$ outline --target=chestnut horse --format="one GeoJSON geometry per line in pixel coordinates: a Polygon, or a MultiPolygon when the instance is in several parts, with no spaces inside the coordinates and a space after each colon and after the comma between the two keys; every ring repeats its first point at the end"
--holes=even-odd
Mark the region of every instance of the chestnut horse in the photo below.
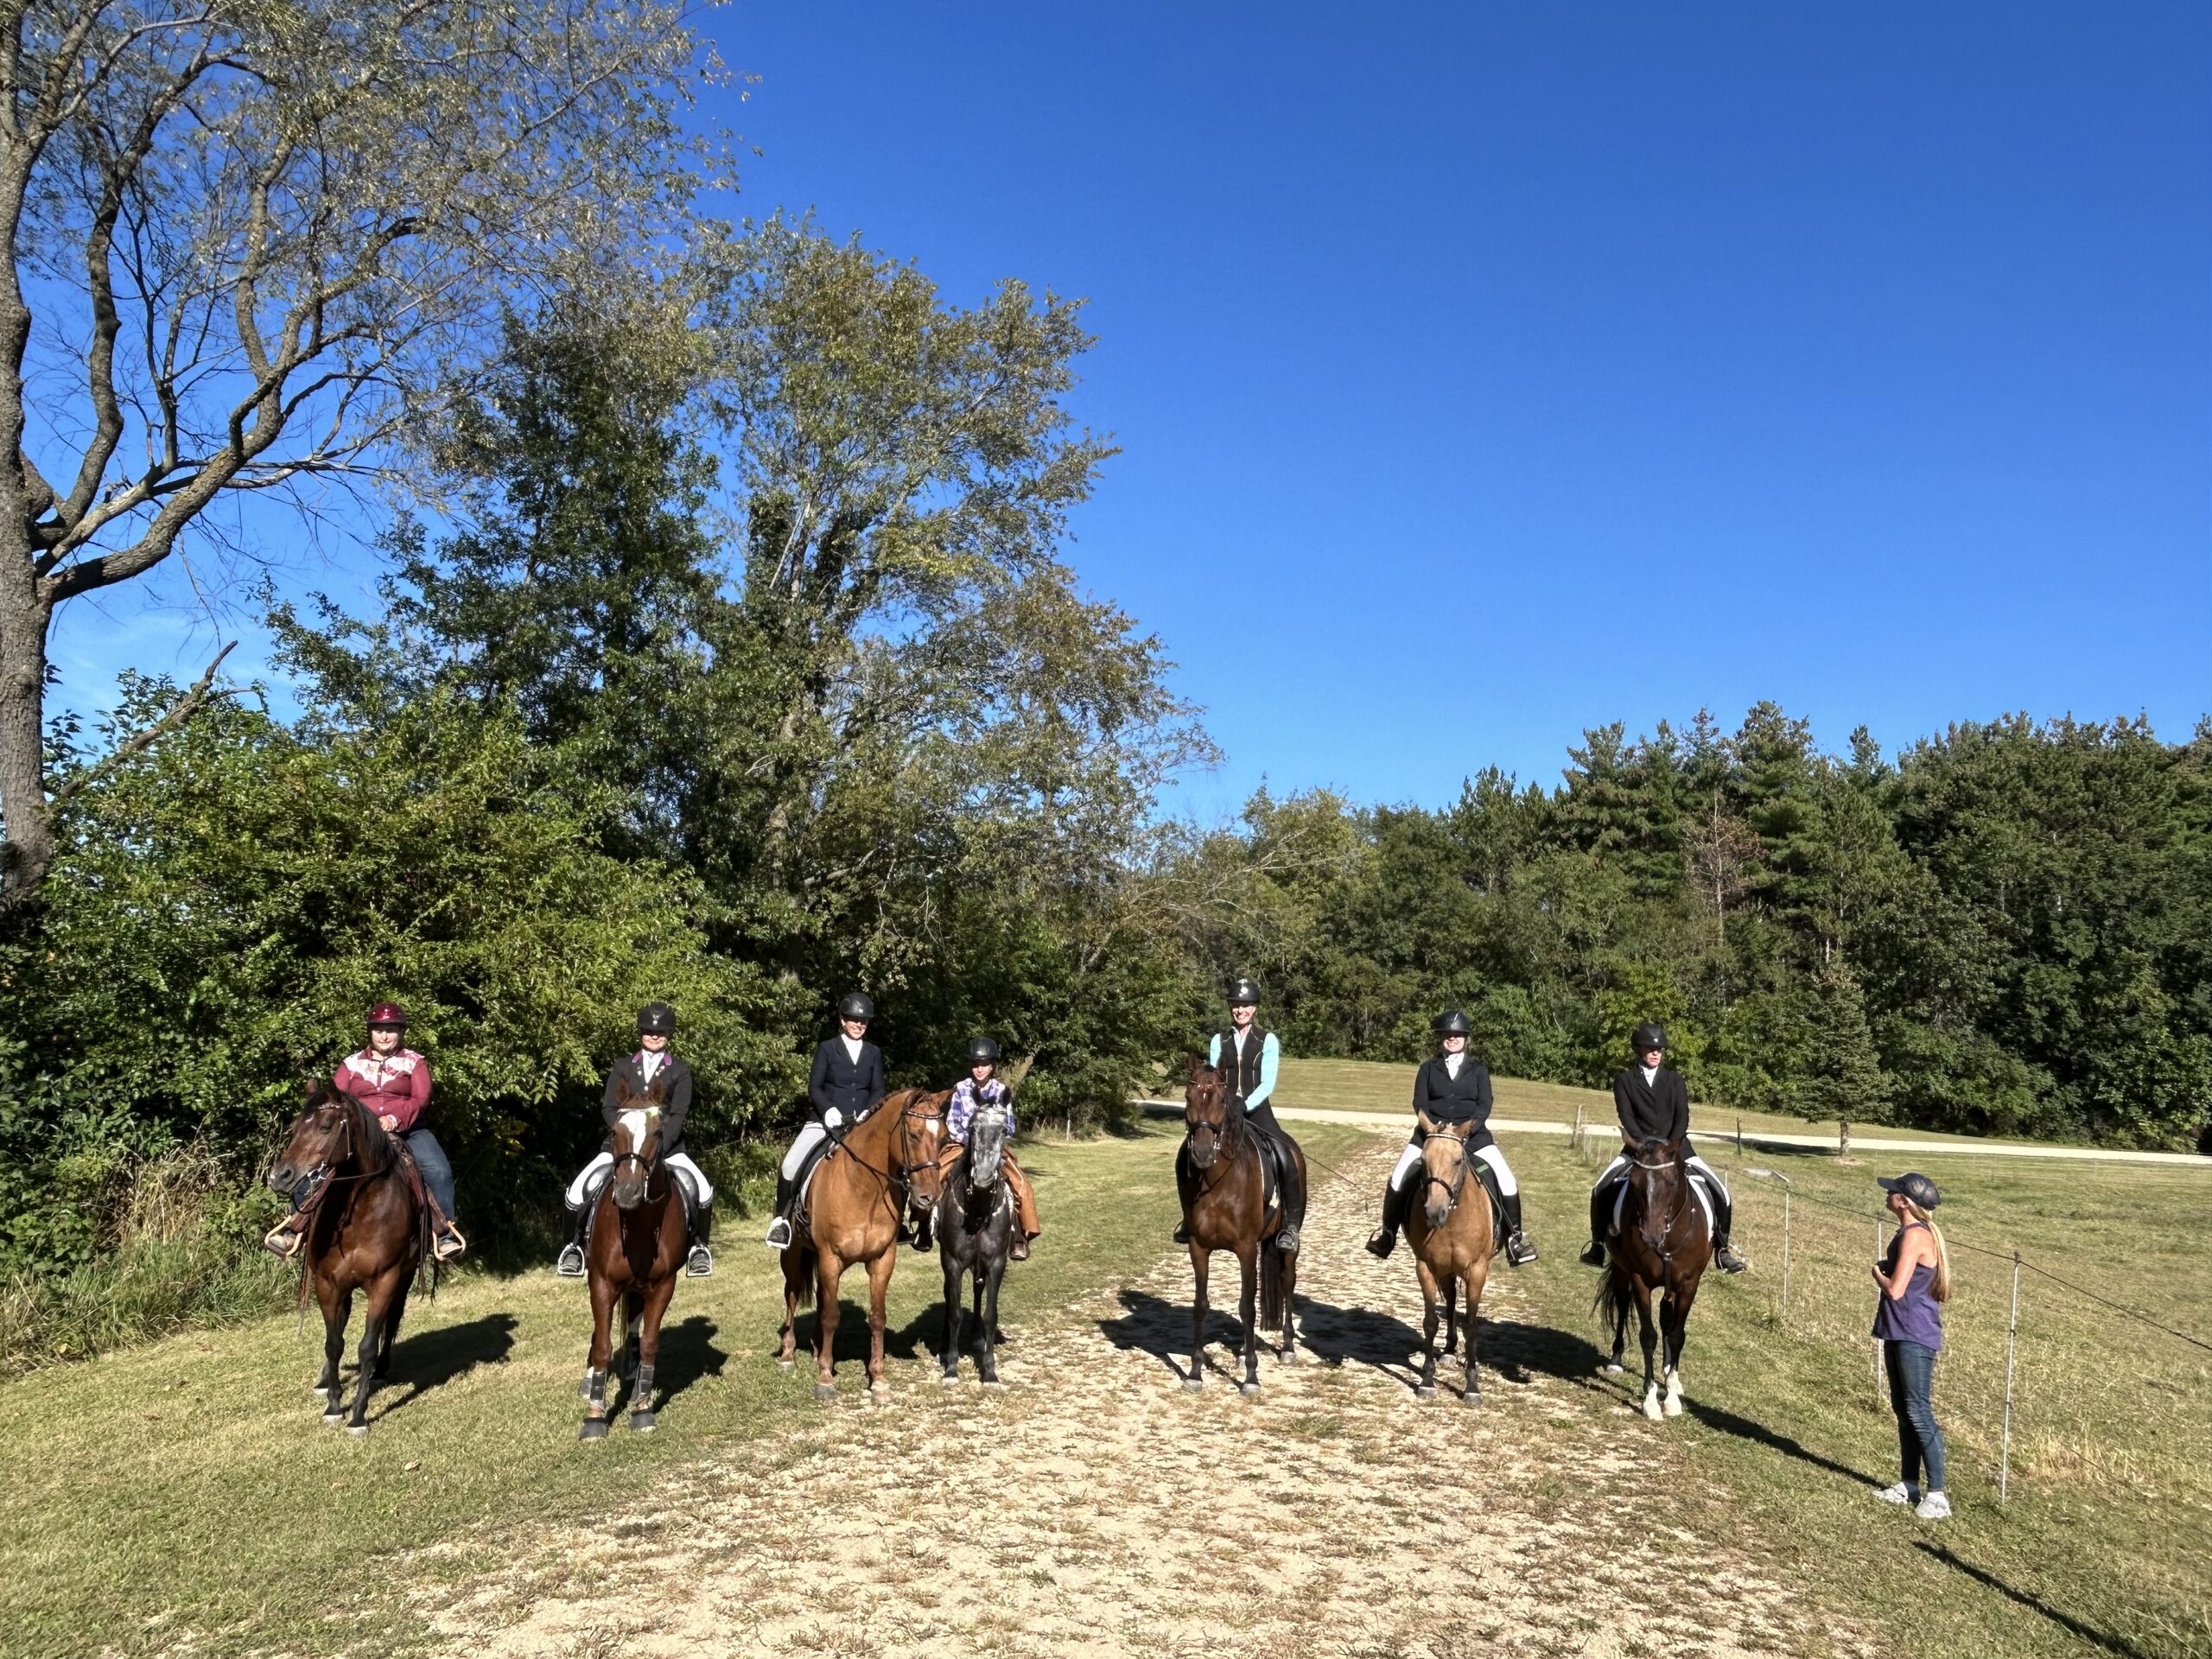
{"type": "MultiPolygon", "coordinates": [[[[1235,1252],[1240,1263],[1244,1395],[1259,1392],[1256,1332],[1260,1325],[1282,1334],[1277,1356],[1289,1363],[1298,1360],[1294,1318],[1296,1252],[1279,1252],[1268,1243],[1282,1225],[1280,1205],[1268,1207],[1262,1141],[1237,1105],[1228,1070],[1201,1066],[1193,1062],[1185,1094],[1185,1135],[1177,1160],[1178,1185],[1195,1283],[1192,1367],[1184,1386],[1193,1392],[1203,1387],[1204,1329],[1208,1309],[1207,1289],[1211,1253],[1220,1249],[1235,1252]],[[1255,1286],[1260,1304],[1255,1325],[1255,1286]]],[[[1301,1180],[1306,1168],[1304,1154],[1291,1142],[1301,1180]]]]}
{"type": "Polygon", "coordinates": [[[1686,1140],[1637,1141],[1625,1148],[1630,1162],[1617,1230],[1609,1243],[1609,1262],[1597,1302],[1602,1316],[1613,1325],[1613,1343],[1607,1373],[1620,1374],[1629,1307],[1636,1310],[1644,1365],[1643,1414],[1654,1422],[1681,1411],[1680,1364],[1688,1317],[1712,1252],[1711,1233],[1705,1211],[1692,1191],[1686,1140]],[[1655,1348],[1661,1335],[1664,1337],[1664,1398],[1654,1367],[1655,1348]],[[1656,1334],[1651,1297],[1661,1291],[1664,1295],[1656,1334]]]}
{"type": "Polygon", "coordinates": [[[366,1408],[375,1381],[385,1376],[413,1278],[430,1251],[429,1208],[414,1187],[404,1153],[368,1108],[327,1082],[316,1083],[268,1178],[270,1186],[310,1214],[303,1254],[305,1281],[311,1284],[325,1319],[325,1363],[314,1392],[324,1402],[327,1425],[346,1421],[350,1434],[367,1433],[366,1408]],[[366,1292],[365,1320],[357,1356],[358,1378],[350,1416],[340,1408],[340,1363],[355,1291],[366,1292]]]}
{"type": "Polygon", "coordinates": [[[582,1390],[588,1404],[579,1439],[599,1441],[607,1434],[607,1381],[612,1355],[613,1309],[618,1295],[622,1300],[632,1429],[649,1433],[658,1425],[653,1403],[654,1370],[662,1323],[687,1254],[688,1227],[683,1196],[676,1190],[677,1179],[661,1162],[661,1083],[657,1079],[645,1095],[633,1094],[626,1080],[618,1078],[613,1167],[593,1217],[586,1268],[594,1325],[582,1390]]]}
{"type": "Polygon", "coordinates": [[[871,1347],[866,1370],[872,1395],[887,1396],[889,1386],[884,1374],[886,1300],[904,1212],[911,1209],[918,1221],[936,1207],[942,1179],[938,1160],[950,1092],[909,1088],[892,1091],[874,1112],[849,1128],[817,1168],[791,1243],[781,1253],[787,1306],[777,1363],[787,1370],[794,1363],[797,1314],[811,1300],[817,1307],[814,1346],[817,1363],[817,1401],[835,1401],[835,1339],[839,1319],[839,1287],[842,1274],[852,1264],[866,1264],[869,1284],[871,1347]]]}
{"type": "Polygon", "coordinates": [[[1456,1339],[1455,1293],[1465,1285],[1466,1343],[1463,1402],[1470,1407],[1482,1404],[1476,1343],[1479,1306],[1492,1258],[1495,1238],[1492,1211],[1486,1189],[1471,1170],[1476,1161],[1465,1145],[1471,1124],[1440,1125],[1423,1112],[1418,1120],[1424,1133],[1421,1193],[1406,1209],[1405,1231],[1414,1255],[1425,1306],[1425,1365],[1417,1394],[1422,1400],[1434,1397],[1440,1300],[1445,1328],[1444,1352],[1451,1353],[1456,1339]]]}

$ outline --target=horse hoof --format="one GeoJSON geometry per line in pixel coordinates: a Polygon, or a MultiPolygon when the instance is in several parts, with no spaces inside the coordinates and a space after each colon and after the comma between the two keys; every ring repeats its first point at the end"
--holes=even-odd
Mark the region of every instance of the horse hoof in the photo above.
{"type": "Polygon", "coordinates": [[[1240,1393],[1248,1397],[1259,1395],[1262,1391],[1262,1385],[1255,1381],[1248,1381],[1240,1385],[1240,1393]]]}
{"type": "Polygon", "coordinates": [[[1196,1377],[1185,1378],[1182,1385],[1185,1391],[1195,1393],[1202,1391],[1204,1384],[1202,1379],[1196,1377]]]}
{"type": "Polygon", "coordinates": [[[1642,1408],[1643,1415],[1650,1421],[1656,1422],[1663,1421],[1663,1414],[1657,1398],[1647,1398],[1642,1408]]]}
{"type": "Polygon", "coordinates": [[[369,1432],[368,1424],[359,1424],[348,1425],[346,1431],[349,1436],[358,1437],[365,1435],[369,1432]]]}
{"type": "Polygon", "coordinates": [[[321,1420],[324,1425],[334,1427],[343,1422],[346,1416],[341,1410],[333,1409],[324,1412],[321,1420]]]}
{"type": "Polygon", "coordinates": [[[610,1431],[607,1421],[602,1418],[588,1418],[581,1426],[579,1440],[585,1442],[594,1442],[605,1440],[610,1431]]]}
{"type": "Polygon", "coordinates": [[[817,1382],[814,1390],[814,1399],[820,1403],[834,1403],[838,1398],[838,1391],[833,1384],[817,1382]]]}
{"type": "Polygon", "coordinates": [[[1669,1396],[1662,1403],[1662,1414],[1667,1418],[1672,1418],[1681,1415],[1683,1405],[1678,1397],[1669,1396]]]}
{"type": "Polygon", "coordinates": [[[632,1412],[629,1418],[629,1427],[633,1432],[652,1433],[657,1427],[657,1415],[649,1411],[632,1412]]]}
{"type": "Polygon", "coordinates": [[[1618,1376],[1623,1374],[1624,1367],[1618,1362],[1609,1362],[1602,1368],[1604,1376],[1618,1376]]]}
{"type": "Polygon", "coordinates": [[[980,1377],[980,1381],[983,1385],[996,1386],[1000,1383],[1000,1379],[995,1370],[985,1373],[980,1377]]]}
{"type": "Polygon", "coordinates": [[[1424,1401],[1433,1400],[1437,1391],[1433,1385],[1417,1386],[1414,1391],[1416,1398],[1424,1401]]]}
{"type": "Polygon", "coordinates": [[[789,1372],[795,1369],[795,1360],[789,1358],[780,1358],[776,1362],[780,1371],[789,1372]]]}
{"type": "Polygon", "coordinates": [[[1465,1390],[1461,1397],[1463,1405],[1471,1408],[1480,1408],[1484,1402],[1479,1389],[1471,1389],[1465,1390]]]}

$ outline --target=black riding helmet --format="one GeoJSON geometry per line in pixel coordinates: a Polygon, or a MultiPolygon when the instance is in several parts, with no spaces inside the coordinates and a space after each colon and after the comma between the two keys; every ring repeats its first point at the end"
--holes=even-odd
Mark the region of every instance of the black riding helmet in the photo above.
{"type": "Polygon", "coordinates": [[[980,1036],[971,1039],[967,1048],[967,1057],[970,1067],[986,1063],[995,1066],[1001,1060],[1000,1045],[993,1039],[987,1036],[980,1036]]]}
{"type": "Polygon", "coordinates": [[[1433,1029],[1438,1036],[1457,1035],[1465,1037],[1471,1037],[1471,1025],[1467,1016],[1460,1010],[1454,1008],[1440,1014],[1433,1022],[1433,1029]]]}
{"type": "Polygon", "coordinates": [[[1666,1046],[1663,1027],[1656,1022],[1645,1022],[1636,1027],[1631,1037],[1631,1052],[1638,1055],[1655,1048],[1663,1052],[1666,1046]]]}
{"type": "Polygon", "coordinates": [[[837,1013],[840,1020],[873,1020],[874,1015],[874,1005],[867,995],[857,992],[846,994],[838,1005],[837,1013]]]}
{"type": "Polygon", "coordinates": [[[1261,1000],[1260,990],[1255,982],[1248,977],[1238,977],[1229,987],[1228,1001],[1231,1007],[1243,1004],[1257,1004],[1261,1000]]]}
{"type": "Polygon", "coordinates": [[[659,1034],[672,1037],[676,1029],[676,1017],[671,1006],[661,1001],[653,1001],[646,1004],[639,1009],[637,1020],[637,1029],[639,1034],[659,1034]]]}

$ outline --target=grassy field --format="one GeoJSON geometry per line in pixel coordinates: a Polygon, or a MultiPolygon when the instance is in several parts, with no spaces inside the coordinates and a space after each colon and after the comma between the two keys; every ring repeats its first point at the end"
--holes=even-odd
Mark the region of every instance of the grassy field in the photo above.
{"type": "MultiPolygon", "coordinates": [[[[1682,1524],[1716,1537],[1748,1529],[1772,1567],[1827,1591],[1914,1654],[2212,1654],[2212,1357],[2031,1272],[2022,1279],[2009,1503],[1997,1495],[2012,1249],[2060,1277],[2198,1337],[2212,1337],[2212,1176],[2200,1171],[1947,1158],[1936,1166],[1955,1274],[1936,1399],[1948,1444],[1955,1522],[1931,1529],[1871,1498],[1897,1473],[1894,1421],[1877,1385],[1870,1335],[1879,1198],[1872,1179],[1896,1162],[1757,1151],[1712,1156],[1738,1194],[1738,1237],[1753,1258],[1752,1272],[1733,1281],[1708,1275],[1694,1317],[1684,1365],[1690,1414],[1668,1431],[1702,1479],[1685,1487],[1682,1524]],[[1789,1308],[1781,1307],[1783,1210],[1782,1182],[1745,1172],[1772,1170],[1791,1182],[1789,1308]]],[[[1610,1341],[1591,1319],[1595,1274],[1573,1262],[1586,1227],[1580,1199],[1610,1146],[1507,1136],[1544,1259],[1519,1279],[1554,1327],[1588,1337],[1593,1369],[1610,1341]]],[[[1296,1103],[1349,1106],[1395,1096],[1398,1069],[1310,1062],[1297,1077],[1296,1103]]],[[[1555,1116],[1567,1091],[1503,1084],[1500,1114],[1555,1116]]],[[[1640,1363],[1631,1328],[1629,1378],[1640,1363]]]]}
{"type": "MultiPolygon", "coordinates": [[[[401,1586],[359,1564],[427,1545],[443,1572],[467,1573],[474,1535],[636,1499],[663,1465],[811,1421],[811,1372],[781,1373],[769,1357],[781,1312],[780,1277],[749,1223],[726,1230],[715,1277],[680,1287],[663,1342],[661,1429],[581,1449],[575,1386],[590,1329],[583,1287],[544,1273],[464,1275],[410,1317],[395,1355],[394,1385],[374,1399],[372,1433],[357,1440],[322,1427],[308,1387],[321,1360],[320,1319],[298,1328],[289,1317],[183,1334],[77,1365],[50,1367],[0,1385],[0,1649],[6,1655],[335,1650],[348,1638],[381,1653],[415,1637],[401,1586]]],[[[1177,1209],[1167,1168],[1175,1135],[1155,1127],[1129,1138],[1023,1144],[1049,1230],[1033,1260],[1007,1276],[1002,1315],[1018,1342],[1020,1319],[1154,1260],[1166,1249],[1177,1209]]],[[[936,1264],[906,1253],[893,1280],[890,1319],[894,1387],[920,1387],[923,1355],[938,1332],[936,1264]]],[[[840,1382],[855,1407],[863,1395],[865,1279],[848,1277],[840,1382]]],[[[1307,1140],[1321,1156],[1359,1133],[1331,1129],[1307,1140]]]]}

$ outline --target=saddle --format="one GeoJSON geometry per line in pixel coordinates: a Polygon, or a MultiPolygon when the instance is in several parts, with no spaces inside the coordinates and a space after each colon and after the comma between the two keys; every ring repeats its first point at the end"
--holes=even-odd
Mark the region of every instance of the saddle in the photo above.
{"type": "MultiPolygon", "coordinates": [[[[666,1172],[668,1180],[677,1193],[685,1217],[687,1247],[699,1239],[700,1209],[689,1182],[673,1169],[666,1172]]],[[[588,1185],[584,1198],[585,1224],[584,1241],[587,1249],[596,1226],[596,1217],[600,1201],[613,1177],[613,1172],[610,1168],[601,1172],[588,1185]]]]}
{"type": "Polygon", "coordinates": [[[1492,1251],[1503,1251],[1508,1236],[1503,1196],[1496,1171],[1487,1161],[1471,1154],[1468,1157],[1475,1177],[1480,1183],[1489,1201],[1493,1232],[1492,1251]]]}

